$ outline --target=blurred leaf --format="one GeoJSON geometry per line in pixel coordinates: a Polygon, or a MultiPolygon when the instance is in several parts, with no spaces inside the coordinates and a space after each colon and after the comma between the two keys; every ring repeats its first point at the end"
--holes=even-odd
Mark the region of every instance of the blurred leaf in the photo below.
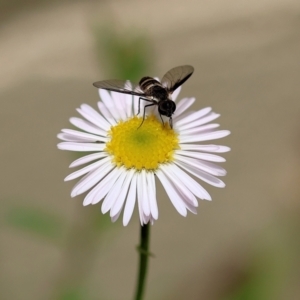
{"type": "Polygon", "coordinates": [[[95,218],[93,220],[93,225],[94,229],[98,232],[105,232],[107,229],[112,228],[112,224],[113,224],[109,215],[110,214],[105,214],[103,215],[100,210],[96,213],[100,214],[95,218]]]}
{"type": "Polygon", "coordinates": [[[254,300],[252,299],[259,300],[263,300],[272,299],[273,292],[268,283],[268,280],[270,280],[265,272],[258,272],[258,270],[252,273],[251,273],[244,277],[242,281],[237,285],[230,295],[224,298],[224,300],[254,300]]]}
{"type": "Polygon", "coordinates": [[[63,225],[61,220],[56,216],[52,215],[48,212],[38,210],[34,208],[22,207],[18,207],[10,210],[7,215],[6,220],[8,224],[14,227],[24,230],[29,231],[38,235],[49,238],[56,239],[61,237],[62,229],[63,225]]]}
{"type": "Polygon", "coordinates": [[[273,300],[282,299],[281,293],[284,289],[290,268],[290,251],[284,230],[282,224],[280,224],[280,228],[273,228],[263,231],[263,236],[259,243],[252,259],[246,267],[241,272],[235,283],[230,287],[227,293],[225,293],[226,297],[221,298],[225,300],[273,300]]]}
{"type": "Polygon", "coordinates": [[[64,290],[58,298],[58,300],[86,300],[88,299],[85,294],[84,290],[80,287],[74,287],[64,290]]]}
{"type": "Polygon", "coordinates": [[[96,47],[97,55],[101,68],[106,67],[108,75],[112,77],[111,78],[127,80],[128,79],[137,82],[142,78],[140,77],[147,75],[149,68],[153,63],[153,59],[151,59],[152,47],[149,38],[144,34],[139,34],[131,32],[119,33],[112,28],[97,27],[95,30],[96,47]]]}

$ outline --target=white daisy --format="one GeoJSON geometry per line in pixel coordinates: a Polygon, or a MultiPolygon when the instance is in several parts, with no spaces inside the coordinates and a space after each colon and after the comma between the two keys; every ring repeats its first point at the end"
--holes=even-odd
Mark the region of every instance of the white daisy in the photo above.
{"type": "MultiPolygon", "coordinates": [[[[216,176],[225,176],[226,170],[215,163],[226,161],[223,157],[211,153],[222,153],[230,151],[230,147],[201,143],[221,138],[231,133],[227,130],[215,130],[220,125],[210,122],[220,117],[209,107],[195,112],[185,112],[195,102],[195,98],[185,98],[179,101],[173,117],[173,130],[166,121],[163,126],[157,112],[157,107],[147,110],[146,118],[142,126],[138,128],[142,121],[142,117],[137,117],[138,107],[138,97],[119,93],[111,92],[102,89],[98,91],[102,100],[97,103],[100,113],[86,103],[76,110],[83,118],[71,117],[70,122],[81,131],[65,128],[57,137],[64,141],[58,144],[59,149],[72,151],[93,152],[74,161],[69,167],[86,166],[74,172],[65,178],[65,182],[83,176],[72,189],[71,198],[90,190],[85,197],[82,205],[96,204],[102,201],[101,209],[103,214],[109,211],[112,221],[116,221],[124,207],[123,220],[124,227],[129,223],[137,200],[141,225],[157,220],[159,215],[157,203],[155,177],[159,179],[171,201],[180,215],[186,216],[188,210],[195,214],[198,203],[197,198],[205,200],[211,200],[211,196],[191,175],[211,185],[222,188],[226,184],[216,176]]],[[[179,87],[173,94],[173,100],[175,101],[180,89],[179,87]]]]}

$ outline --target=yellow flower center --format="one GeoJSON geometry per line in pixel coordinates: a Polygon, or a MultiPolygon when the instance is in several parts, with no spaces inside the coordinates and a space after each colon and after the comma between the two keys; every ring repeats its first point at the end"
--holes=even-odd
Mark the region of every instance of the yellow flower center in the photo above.
{"type": "Polygon", "coordinates": [[[173,153],[175,149],[179,149],[177,134],[170,127],[168,123],[164,125],[154,116],[149,116],[143,123],[141,127],[142,118],[138,117],[134,117],[124,122],[120,122],[116,126],[112,127],[109,133],[111,140],[106,145],[106,151],[113,155],[115,163],[119,166],[124,166],[129,169],[129,168],[153,170],[157,169],[160,164],[169,162],[173,160],[173,153]]]}

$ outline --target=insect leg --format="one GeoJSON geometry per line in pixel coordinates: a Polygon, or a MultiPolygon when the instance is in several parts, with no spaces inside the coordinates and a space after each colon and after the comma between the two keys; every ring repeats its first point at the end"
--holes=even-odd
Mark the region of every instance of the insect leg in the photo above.
{"type": "Polygon", "coordinates": [[[169,123],[172,130],[173,128],[173,124],[172,115],[169,119],[169,123]]]}
{"type": "Polygon", "coordinates": [[[155,102],[150,101],[153,103],[147,105],[144,107],[143,120],[139,127],[136,129],[139,129],[142,125],[145,119],[146,109],[146,107],[148,107],[158,104],[155,102]]]}
{"type": "Polygon", "coordinates": [[[154,101],[144,98],[140,97],[139,100],[138,111],[137,116],[140,112],[140,100],[143,100],[148,102],[152,102],[154,101]]]}
{"type": "MultiPolygon", "coordinates": [[[[171,116],[169,119],[169,123],[172,130],[173,128],[173,121],[171,116]]],[[[164,121],[161,114],[159,114],[163,125],[164,125],[164,121]]]]}
{"type": "Polygon", "coordinates": [[[162,117],[161,113],[159,113],[162,123],[164,126],[164,121],[162,117]]]}

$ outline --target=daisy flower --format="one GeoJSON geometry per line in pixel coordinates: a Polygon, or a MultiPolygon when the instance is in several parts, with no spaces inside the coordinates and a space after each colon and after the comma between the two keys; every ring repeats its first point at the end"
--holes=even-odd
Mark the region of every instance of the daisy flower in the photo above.
{"type": "MultiPolygon", "coordinates": [[[[127,226],[133,213],[136,202],[138,208],[141,225],[154,222],[159,216],[156,194],[156,188],[155,177],[161,182],[170,200],[180,215],[186,216],[188,210],[195,214],[198,203],[197,199],[211,200],[211,195],[193,178],[197,178],[213,186],[221,188],[225,186],[224,182],[217,177],[226,175],[225,169],[215,163],[224,162],[224,158],[215,153],[229,152],[229,147],[202,143],[221,138],[230,134],[229,130],[216,130],[219,125],[211,122],[220,116],[209,107],[196,111],[186,111],[194,102],[196,98],[184,98],[176,103],[177,108],[173,116],[173,129],[169,127],[168,120],[162,124],[156,108],[146,110],[146,118],[140,128],[143,117],[137,116],[138,108],[138,97],[99,89],[100,99],[97,110],[86,104],[77,109],[82,118],[72,117],[69,122],[80,130],[62,129],[58,136],[63,142],[59,143],[58,148],[62,150],[91,153],[74,161],[69,167],[85,166],[67,176],[65,182],[82,177],[75,185],[71,193],[71,198],[89,191],[84,198],[83,205],[96,204],[102,201],[101,211],[106,214],[109,210],[112,221],[116,221],[123,210],[123,225],[127,226]]],[[[173,94],[174,102],[181,88],[179,87],[173,94]]],[[[141,101],[141,113],[144,105],[141,101]]]]}

